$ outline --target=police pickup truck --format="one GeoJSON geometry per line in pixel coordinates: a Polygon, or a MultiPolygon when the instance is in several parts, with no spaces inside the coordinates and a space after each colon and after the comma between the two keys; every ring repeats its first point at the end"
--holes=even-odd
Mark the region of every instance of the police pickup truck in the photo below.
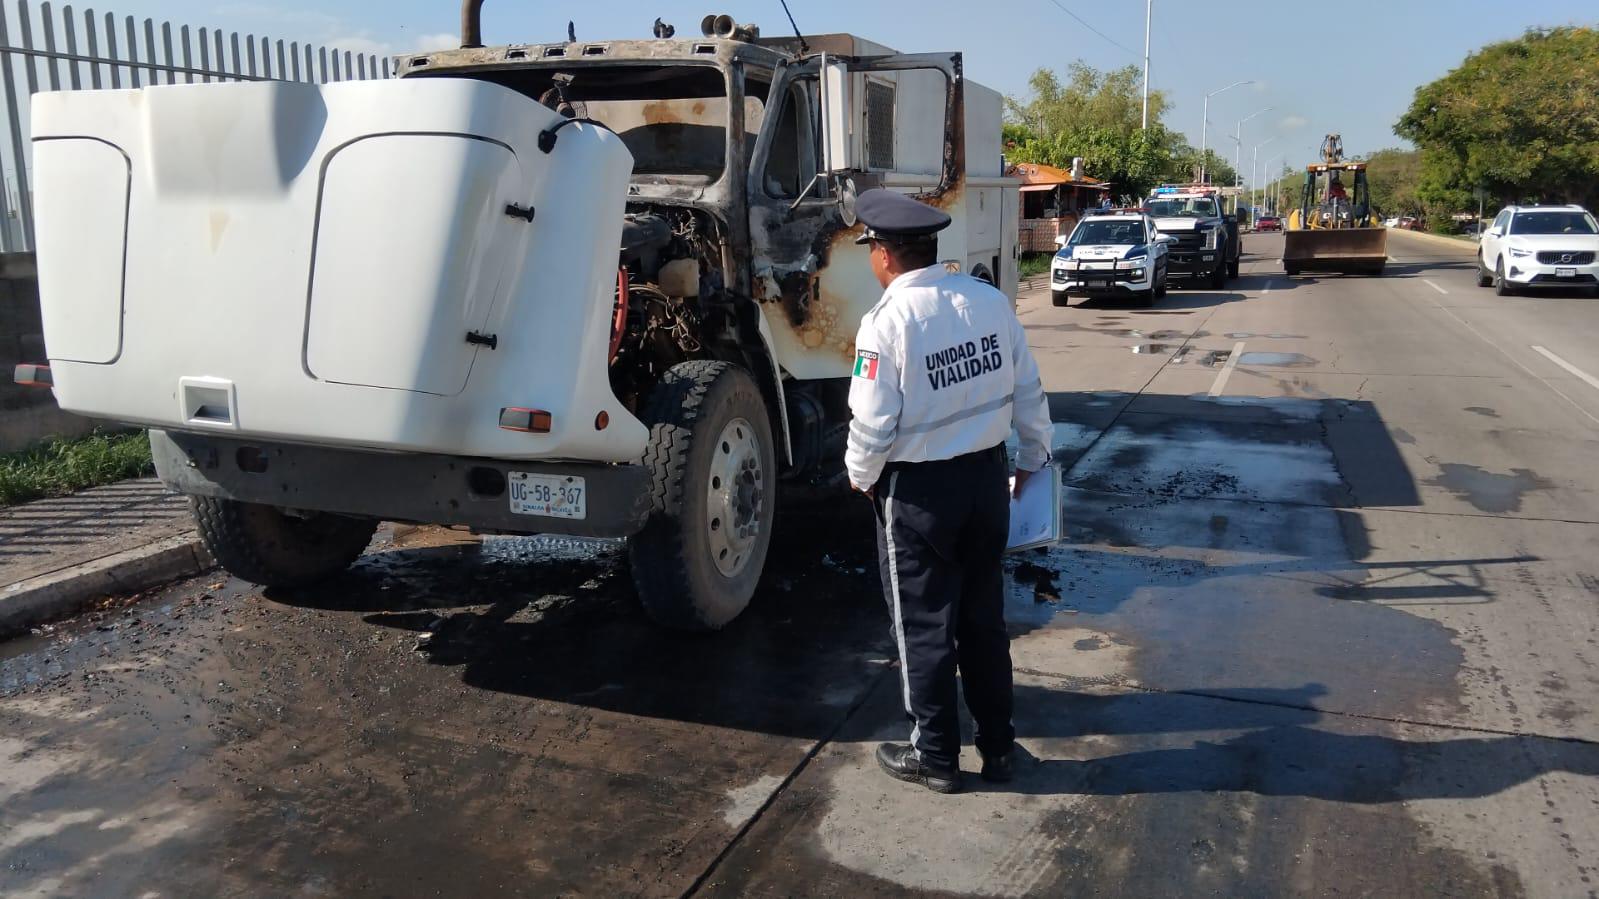
{"type": "Polygon", "coordinates": [[[1052,302],[1057,307],[1068,306],[1070,295],[1131,297],[1145,306],[1152,305],[1154,298],[1166,294],[1168,246],[1173,238],[1160,234],[1150,217],[1136,210],[1090,214],[1082,219],[1062,244],[1051,264],[1052,302]]]}
{"type": "Polygon", "coordinates": [[[1221,193],[1212,185],[1163,185],[1155,188],[1142,209],[1153,221],[1160,232],[1175,239],[1169,246],[1168,269],[1170,277],[1222,289],[1229,278],[1238,277],[1241,243],[1236,216],[1223,214],[1221,193]]]}

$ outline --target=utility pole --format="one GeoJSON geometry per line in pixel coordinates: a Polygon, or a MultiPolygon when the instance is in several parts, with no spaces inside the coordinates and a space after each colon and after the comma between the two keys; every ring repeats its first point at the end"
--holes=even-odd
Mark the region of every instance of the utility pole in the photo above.
{"type": "Polygon", "coordinates": [[[1242,85],[1255,83],[1251,80],[1245,80],[1236,82],[1225,87],[1207,93],[1204,98],[1201,145],[1200,150],[1201,167],[1200,172],[1200,183],[1207,183],[1206,165],[1207,159],[1206,155],[1208,134],[1208,103],[1212,96],[1242,85]]]}
{"type": "Polygon", "coordinates": [[[1153,0],[1146,0],[1146,29],[1144,51],[1144,73],[1142,97],[1142,129],[1147,130],[1149,117],[1149,84],[1150,62],[1150,41],[1153,0]]]}

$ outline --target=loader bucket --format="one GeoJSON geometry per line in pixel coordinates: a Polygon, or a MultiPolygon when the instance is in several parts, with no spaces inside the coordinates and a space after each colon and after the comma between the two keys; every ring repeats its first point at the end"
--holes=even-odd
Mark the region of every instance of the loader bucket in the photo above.
{"type": "Polygon", "coordinates": [[[1292,230],[1285,232],[1283,259],[1285,272],[1290,275],[1309,272],[1381,275],[1386,261],[1386,228],[1375,227],[1317,230],[1292,230]]]}

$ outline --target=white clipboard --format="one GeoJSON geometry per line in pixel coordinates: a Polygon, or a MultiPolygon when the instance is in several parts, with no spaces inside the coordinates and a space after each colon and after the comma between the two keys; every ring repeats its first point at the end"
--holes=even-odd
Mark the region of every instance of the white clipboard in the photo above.
{"type": "MultiPolygon", "coordinates": [[[[1012,553],[1054,544],[1061,539],[1062,523],[1062,502],[1060,477],[1053,464],[1047,464],[1028,479],[1019,497],[1012,497],[1010,504],[1010,521],[1006,552],[1012,553]]],[[[1010,482],[1014,490],[1014,477],[1010,482]]]]}

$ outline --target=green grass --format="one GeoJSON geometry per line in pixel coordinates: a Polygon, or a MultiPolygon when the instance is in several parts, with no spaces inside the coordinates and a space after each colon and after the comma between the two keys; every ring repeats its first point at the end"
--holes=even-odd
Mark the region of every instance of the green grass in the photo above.
{"type": "Polygon", "coordinates": [[[1026,278],[1048,273],[1054,253],[1026,253],[1021,256],[1019,264],[1019,277],[1026,278]]]}
{"type": "Polygon", "coordinates": [[[97,432],[87,437],[72,439],[50,439],[28,450],[0,455],[0,506],[14,505],[45,497],[61,495],[130,478],[148,476],[154,472],[148,437],[144,432],[116,433],[97,432]]]}

